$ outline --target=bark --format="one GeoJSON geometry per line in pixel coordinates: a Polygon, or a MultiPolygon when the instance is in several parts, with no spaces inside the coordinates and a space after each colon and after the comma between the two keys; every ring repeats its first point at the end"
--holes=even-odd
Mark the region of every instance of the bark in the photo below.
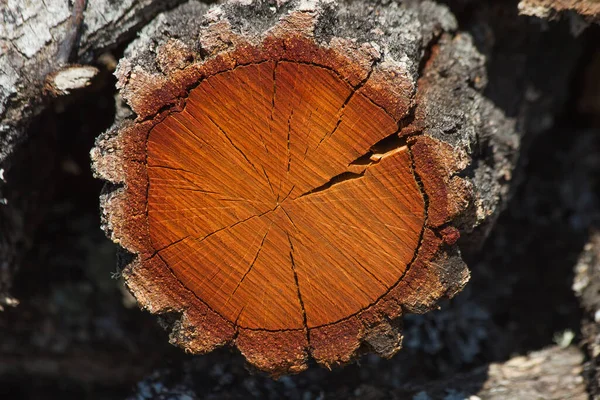
{"type": "Polygon", "coordinates": [[[366,385],[359,388],[352,398],[373,400],[380,399],[395,399],[410,398],[422,400],[434,399],[463,398],[489,400],[514,399],[572,399],[583,400],[588,398],[582,374],[582,362],[584,357],[581,351],[574,347],[562,348],[555,346],[522,356],[515,357],[503,363],[494,363],[484,368],[479,368],[467,374],[461,374],[444,381],[430,382],[420,387],[408,387],[398,390],[386,391],[366,385]]]}
{"type": "Polygon", "coordinates": [[[75,0],[71,7],[68,0],[36,1],[17,1],[9,0],[0,2],[0,221],[0,305],[15,304],[15,300],[8,294],[14,274],[37,221],[44,212],[43,204],[48,201],[47,184],[52,172],[51,160],[55,151],[52,137],[33,139],[34,145],[25,142],[29,136],[31,122],[48,104],[53,96],[63,96],[73,89],[87,86],[98,71],[89,66],[78,68],[68,63],[85,64],[92,63],[101,52],[118,46],[133,36],[136,30],[159,12],[178,3],[180,1],[129,0],[124,2],[75,0]],[[19,143],[25,143],[20,154],[15,154],[19,143]]]}
{"type": "Polygon", "coordinates": [[[136,30],[160,11],[177,3],[177,1],[132,0],[116,3],[108,1],[89,1],[82,11],[81,6],[82,0],[77,0],[70,9],[68,1],[55,0],[48,2],[28,1],[24,2],[12,1],[5,2],[2,7],[2,29],[0,33],[0,44],[3,50],[0,59],[0,69],[2,80],[0,84],[0,162],[4,161],[13,150],[17,142],[21,140],[32,117],[40,111],[43,99],[42,90],[47,75],[58,71],[70,63],[89,63],[102,51],[117,46],[132,35],[136,30]],[[81,18],[78,12],[83,12],[81,18]]]}
{"type": "Polygon", "coordinates": [[[591,0],[521,0],[518,6],[520,13],[541,18],[556,18],[558,15],[570,12],[573,15],[579,15],[583,20],[590,23],[600,21],[600,4],[591,0]]]}
{"type": "Polygon", "coordinates": [[[145,28],[140,39],[130,45],[116,72],[123,95],[137,115],[137,120],[120,122],[98,141],[92,156],[98,176],[122,187],[110,189],[102,198],[106,233],[133,255],[123,272],[129,287],[142,306],[157,314],[172,313],[172,341],[193,353],[204,353],[226,344],[235,344],[252,364],[275,375],[304,370],[310,356],[324,366],[346,363],[366,349],[388,357],[400,348],[402,335],[398,320],[402,313],[422,313],[432,309],[440,298],[452,297],[465,283],[468,276],[456,245],[460,230],[463,250],[470,251],[480,246],[509,197],[510,183],[518,154],[520,134],[502,112],[481,94],[487,82],[483,56],[477,52],[469,35],[456,32],[456,21],[446,8],[431,2],[408,2],[400,6],[343,2],[333,6],[318,2],[292,2],[280,4],[259,1],[250,3],[232,2],[210,11],[200,24],[196,23],[205,8],[195,2],[165,14],[145,28]],[[152,257],[167,248],[152,244],[146,202],[150,202],[145,166],[147,134],[170,113],[181,110],[189,91],[204,77],[262,59],[261,51],[271,39],[276,57],[318,64],[344,74],[347,81],[398,121],[398,133],[385,138],[407,144],[427,205],[424,232],[410,272],[379,300],[351,318],[322,327],[311,327],[305,320],[303,332],[250,330],[226,319],[182,285],[163,257],[152,257]],[[391,80],[393,89],[383,91],[391,80]],[[277,40],[284,42],[280,50],[277,40]]]}

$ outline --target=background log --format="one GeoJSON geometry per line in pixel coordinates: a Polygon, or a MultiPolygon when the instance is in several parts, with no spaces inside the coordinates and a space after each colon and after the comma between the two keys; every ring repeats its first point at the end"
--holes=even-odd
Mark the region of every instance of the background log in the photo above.
{"type": "Polygon", "coordinates": [[[0,294],[0,306],[17,303],[9,294],[14,274],[31,240],[32,233],[47,210],[44,205],[50,201],[54,158],[56,152],[56,134],[47,130],[42,134],[35,134],[43,130],[38,124],[30,127],[31,121],[47,107],[64,108],[66,91],[56,86],[55,79],[68,71],[79,72],[79,79],[70,78],[71,89],[91,85],[96,67],[85,67],[78,69],[68,65],[93,63],[103,68],[96,58],[104,51],[115,48],[135,35],[136,30],[159,12],[174,5],[180,1],[129,0],[123,2],[74,0],[71,6],[69,0],[35,1],[11,1],[0,3],[0,294]],[[14,154],[19,144],[24,144],[20,154],[14,154]],[[64,97],[58,101],[52,100],[56,96],[64,97]],[[33,137],[30,143],[25,143],[29,136],[33,137]]]}
{"type": "Polygon", "coordinates": [[[596,22],[600,21],[600,6],[597,2],[588,0],[521,0],[518,6],[520,13],[541,18],[555,18],[561,14],[571,13],[578,14],[586,21],[590,22],[596,22]]]}
{"type": "Polygon", "coordinates": [[[2,74],[0,85],[0,163],[4,161],[13,150],[15,145],[21,140],[32,117],[40,112],[43,98],[42,91],[46,77],[51,73],[55,73],[70,63],[88,63],[102,51],[115,47],[129,38],[146,22],[159,12],[178,3],[178,1],[128,0],[116,5],[107,0],[97,1],[75,0],[70,7],[68,1],[55,0],[50,2],[28,1],[23,2],[11,1],[5,2],[2,7],[2,31],[0,31],[0,45],[3,51],[0,56],[0,70],[2,74]]]}
{"type": "Polygon", "coordinates": [[[575,268],[575,276],[573,284],[573,288],[581,303],[583,310],[582,328],[583,343],[587,353],[588,359],[586,363],[586,373],[585,375],[588,380],[588,386],[590,394],[593,398],[598,398],[600,393],[600,300],[598,297],[600,283],[598,278],[600,271],[600,235],[597,231],[593,232],[588,242],[585,246],[575,268]]]}

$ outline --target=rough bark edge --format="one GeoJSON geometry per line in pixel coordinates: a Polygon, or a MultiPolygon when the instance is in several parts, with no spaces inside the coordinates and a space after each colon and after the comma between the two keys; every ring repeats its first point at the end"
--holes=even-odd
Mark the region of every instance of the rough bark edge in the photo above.
{"type": "Polygon", "coordinates": [[[548,19],[554,19],[566,12],[573,12],[579,14],[586,21],[590,23],[596,22],[600,22],[600,3],[590,0],[521,0],[518,5],[519,13],[525,15],[548,19]]]}
{"type": "MultiPolygon", "coordinates": [[[[468,83],[474,73],[483,75],[482,62],[468,40],[455,44],[457,38],[443,34],[443,24],[431,23],[428,16],[402,9],[400,20],[408,14],[433,30],[411,37],[410,42],[420,50],[411,64],[393,62],[398,56],[397,50],[387,48],[382,32],[366,44],[338,39],[330,31],[329,42],[314,46],[306,32],[334,30],[332,23],[347,23],[353,17],[333,8],[331,3],[308,2],[283,4],[276,16],[287,13],[262,41],[270,51],[269,57],[293,55],[295,59],[318,60],[327,68],[337,68],[354,87],[368,77],[361,89],[372,101],[383,106],[399,122],[400,135],[409,144],[416,174],[426,176],[421,182],[422,189],[430,194],[432,217],[423,233],[425,245],[404,278],[373,306],[346,320],[320,328],[311,329],[304,339],[286,341],[273,339],[282,332],[264,332],[261,341],[280,343],[267,349],[277,360],[264,361],[265,348],[255,348],[257,331],[224,329],[228,334],[219,336],[220,340],[199,342],[179,335],[173,341],[193,353],[205,352],[232,340],[252,364],[274,375],[305,369],[309,355],[325,366],[347,363],[366,348],[389,358],[402,346],[398,320],[402,312],[424,312],[433,308],[439,297],[452,297],[468,281],[468,273],[455,246],[459,233],[447,223],[463,215],[467,206],[477,210],[477,192],[473,190],[473,179],[458,177],[459,172],[473,167],[470,155],[478,155],[469,149],[481,126],[465,126],[476,132],[463,133],[459,128],[446,137],[437,135],[434,129],[437,121],[428,121],[428,105],[437,101],[435,90],[419,92],[416,110],[413,105],[416,76],[435,75],[436,67],[430,58],[418,72],[419,62],[439,47],[424,48],[443,37],[444,48],[465,53],[471,59],[443,75],[451,83],[468,83]],[[385,83],[390,71],[401,77],[400,93],[387,97],[376,97],[377,87],[385,83]],[[376,63],[371,75],[364,67],[376,63]],[[399,104],[397,98],[413,99],[399,104]],[[358,68],[339,68],[346,65],[358,65],[358,68]],[[343,51],[345,45],[355,51],[343,51]],[[348,57],[355,64],[346,64],[348,57]],[[437,294],[424,297],[425,292],[437,294]],[[290,7],[300,9],[292,13],[290,7]],[[440,180],[432,179],[439,173],[440,180]]],[[[240,64],[261,61],[265,56],[256,50],[256,44],[236,34],[239,22],[227,18],[249,12],[259,20],[274,5],[267,2],[244,4],[233,2],[209,11],[202,25],[198,49],[206,60],[195,51],[197,32],[192,33],[192,39],[161,39],[154,49],[145,52],[134,44],[120,65],[117,74],[123,94],[138,115],[137,123],[127,122],[119,133],[119,127],[100,138],[92,155],[98,175],[110,182],[124,184],[124,188],[114,191],[102,200],[108,235],[138,257],[125,271],[131,290],[137,292],[132,276],[142,257],[149,258],[154,254],[142,222],[124,225],[120,217],[130,214],[143,219],[144,177],[137,167],[131,168],[139,178],[128,177],[121,165],[144,160],[143,142],[150,126],[162,118],[161,110],[181,108],[181,98],[204,77],[240,64]]],[[[185,318],[191,307],[179,303],[174,293],[166,303],[147,290],[138,299],[141,305],[156,313],[179,312],[185,318]]],[[[471,100],[436,106],[444,113],[459,111],[464,108],[480,117],[483,100],[479,92],[485,83],[479,82],[469,95],[471,100]]],[[[494,218],[504,199],[495,191],[496,201],[490,204],[491,211],[464,225],[471,229],[494,218]]],[[[510,155],[509,150],[492,154],[502,160],[510,155]]],[[[163,20],[173,19],[171,28],[176,29],[177,15],[170,15],[163,20]]],[[[158,32],[162,20],[150,28],[158,32]]],[[[511,129],[507,134],[512,139],[518,138],[511,129]]],[[[496,110],[496,121],[504,119],[496,110]]],[[[356,8],[356,2],[342,5],[356,8]]]]}

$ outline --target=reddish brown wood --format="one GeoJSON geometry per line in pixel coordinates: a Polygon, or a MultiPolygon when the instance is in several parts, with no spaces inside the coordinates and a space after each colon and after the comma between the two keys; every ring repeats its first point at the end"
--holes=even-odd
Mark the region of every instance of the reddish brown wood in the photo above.
{"type": "Polygon", "coordinates": [[[210,55],[202,59],[179,41],[171,40],[159,49],[157,61],[167,76],[149,74],[139,67],[121,63],[119,74],[123,93],[138,117],[102,139],[92,154],[97,172],[107,180],[125,184],[102,202],[112,237],[137,257],[124,271],[125,281],[142,306],[155,313],[178,312],[182,314],[171,339],[193,353],[202,353],[233,342],[253,365],[274,375],[304,370],[310,356],[325,367],[350,361],[364,345],[386,357],[400,349],[401,335],[396,319],[404,312],[426,312],[442,297],[451,297],[468,281],[468,271],[455,255],[459,232],[447,224],[467,206],[469,193],[462,179],[454,176],[459,165],[450,147],[407,126],[415,87],[401,63],[375,63],[381,54],[374,46],[336,38],[326,45],[317,43],[310,34],[315,15],[296,10],[290,13],[257,41],[234,33],[225,22],[210,23],[199,39],[210,55]]]}

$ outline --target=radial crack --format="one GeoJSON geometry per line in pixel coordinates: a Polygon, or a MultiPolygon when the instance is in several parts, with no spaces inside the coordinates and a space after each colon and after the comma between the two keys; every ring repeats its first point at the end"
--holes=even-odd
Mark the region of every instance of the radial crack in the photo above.
{"type": "Polygon", "coordinates": [[[353,97],[355,95],[356,91],[352,91],[343,104],[340,109],[340,115],[333,130],[328,135],[327,133],[322,137],[317,145],[314,150],[315,152],[325,140],[330,137],[336,132],[340,125],[345,114],[345,109],[347,105],[353,97]]]}
{"type": "MultiPolygon", "coordinates": [[[[273,136],[272,126],[274,122],[275,101],[277,89],[276,76],[276,72],[280,62],[276,61],[274,66],[272,75],[273,83],[273,88],[272,93],[273,91],[271,102],[271,109],[269,125],[269,133],[272,140],[273,136]]],[[[280,180],[280,184],[276,198],[277,203],[280,197],[281,183],[281,178],[280,180]]]]}
{"type": "Polygon", "coordinates": [[[295,266],[294,255],[294,248],[289,232],[287,235],[290,246],[290,254],[291,266],[297,290],[298,297],[302,312],[303,319],[303,323],[307,337],[307,341],[310,345],[310,332],[308,328],[307,321],[307,317],[305,308],[301,293],[297,272],[295,266]]]}
{"type": "Polygon", "coordinates": [[[254,165],[249,159],[246,155],[233,141],[226,132],[226,131],[222,129],[210,115],[206,114],[207,117],[218,129],[226,138],[229,142],[242,156],[252,168],[253,169],[258,173],[256,174],[260,174],[256,167],[254,165]]]}
{"type": "MultiPolygon", "coordinates": [[[[155,186],[169,189],[177,189],[183,191],[196,192],[206,194],[217,195],[221,195],[221,193],[206,190],[197,188],[189,188],[172,185],[156,184],[155,185],[155,186]]],[[[156,197],[164,197],[166,196],[153,195],[156,197]]]]}
{"type": "Polygon", "coordinates": [[[201,242],[210,237],[224,230],[233,228],[234,227],[240,224],[248,221],[255,218],[260,217],[274,211],[278,206],[274,208],[274,209],[266,211],[260,214],[253,215],[249,217],[242,220],[236,222],[232,224],[218,229],[202,237],[195,237],[194,240],[200,240],[200,243],[201,242]]]}
{"type": "Polygon", "coordinates": [[[264,167],[262,165],[261,167],[262,169],[265,177],[267,181],[271,191],[274,197],[275,195],[274,190],[272,184],[268,175],[264,167]]]}
{"type": "Polygon", "coordinates": [[[319,147],[326,139],[331,137],[337,130],[341,124],[343,118],[345,114],[346,108],[355,95],[364,85],[369,79],[373,71],[373,66],[372,66],[366,77],[360,82],[355,86],[344,102],[340,108],[340,115],[334,128],[330,134],[323,136],[313,151],[316,151],[319,147]]]}
{"type": "Polygon", "coordinates": [[[363,177],[366,171],[366,170],[360,173],[356,173],[347,171],[335,176],[328,181],[324,184],[305,193],[295,198],[297,199],[320,192],[327,190],[333,186],[350,180],[359,179],[363,177]]]}
{"type": "MultiPolygon", "coordinates": [[[[148,168],[159,168],[188,173],[202,178],[205,179],[205,176],[203,176],[195,172],[191,171],[181,168],[167,166],[155,165],[149,165],[148,168]]],[[[199,188],[201,187],[196,183],[188,178],[182,176],[183,179],[191,183],[195,186],[199,188]]]]}
{"type": "Polygon", "coordinates": [[[227,304],[235,294],[249,273],[250,273],[254,266],[257,260],[264,245],[267,236],[272,226],[272,224],[270,225],[268,229],[261,241],[261,242],[255,256],[250,265],[248,269],[242,277],[235,288],[232,293],[229,297],[226,303],[227,304]]]}
{"type": "Polygon", "coordinates": [[[165,246],[160,249],[154,251],[146,260],[149,260],[153,258],[154,256],[159,255],[160,252],[177,244],[189,238],[192,235],[186,235],[186,236],[175,241],[165,246]]]}

